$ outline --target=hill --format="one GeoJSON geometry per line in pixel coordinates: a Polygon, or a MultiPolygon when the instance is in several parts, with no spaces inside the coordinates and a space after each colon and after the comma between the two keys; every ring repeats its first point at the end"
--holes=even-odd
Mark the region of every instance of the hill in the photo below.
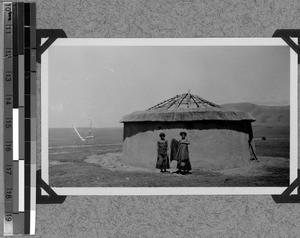
{"type": "Polygon", "coordinates": [[[256,120],[253,124],[254,125],[267,126],[289,126],[290,116],[290,108],[287,104],[287,106],[272,106],[260,105],[249,103],[233,103],[229,104],[223,104],[222,106],[229,109],[238,110],[250,113],[256,120]]]}

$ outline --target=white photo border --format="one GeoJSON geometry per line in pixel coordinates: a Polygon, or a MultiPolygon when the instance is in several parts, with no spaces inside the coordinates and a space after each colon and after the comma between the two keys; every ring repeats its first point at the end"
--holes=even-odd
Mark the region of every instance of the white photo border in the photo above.
{"type": "MultiPolygon", "coordinates": [[[[287,46],[286,42],[280,38],[158,38],[66,38],[57,39],[50,47],[57,46],[287,46]]],[[[149,188],[145,187],[51,187],[57,195],[146,195],[281,195],[287,187],[154,187],[149,188]]],[[[298,54],[290,47],[290,180],[290,184],[298,177],[298,77],[298,54]]],[[[48,66],[49,60],[48,49],[41,55],[41,178],[49,185],[48,129],[48,80],[48,66]]],[[[291,38],[296,42],[297,38],[291,38]]],[[[292,194],[298,194],[295,190],[292,194]]],[[[42,190],[44,196],[46,192],[42,190]]]]}

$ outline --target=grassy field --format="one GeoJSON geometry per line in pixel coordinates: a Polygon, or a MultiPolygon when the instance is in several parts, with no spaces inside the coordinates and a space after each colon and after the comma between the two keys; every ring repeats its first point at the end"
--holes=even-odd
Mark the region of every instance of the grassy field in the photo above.
{"type": "Polygon", "coordinates": [[[254,133],[256,151],[257,155],[262,156],[280,157],[289,158],[289,151],[290,147],[289,138],[289,127],[279,126],[266,126],[268,127],[260,126],[253,126],[253,135],[254,133]],[[266,137],[266,140],[262,140],[261,137],[266,137]]]}
{"type": "MultiPolygon", "coordinates": [[[[96,164],[86,163],[84,160],[89,156],[122,151],[122,128],[93,129],[95,138],[87,143],[82,143],[72,129],[50,129],[49,134],[49,160],[50,164],[49,169],[50,185],[54,187],[180,187],[188,186],[192,187],[225,186],[287,186],[289,181],[289,127],[271,127],[253,126],[257,156],[261,159],[261,162],[254,165],[250,172],[226,174],[215,171],[210,171],[194,170],[191,175],[164,174],[156,173],[115,171],[111,171],[96,164]],[[264,166],[266,158],[268,158],[269,163],[273,161],[272,166],[264,166]],[[267,140],[260,140],[264,135],[267,140]]],[[[82,128],[80,133],[84,134],[87,130],[82,128]]]]}

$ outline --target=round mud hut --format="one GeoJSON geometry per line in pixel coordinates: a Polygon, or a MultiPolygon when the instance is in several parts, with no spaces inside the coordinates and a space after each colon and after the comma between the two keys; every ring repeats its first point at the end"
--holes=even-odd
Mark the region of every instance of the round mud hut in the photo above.
{"type": "Polygon", "coordinates": [[[171,138],[180,139],[179,133],[183,131],[187,132],[187,138],[190,142],[189,149],[189,154],[191,163],[193,169],[213,169],[234,168],[243,166],[248,164],[253,155],[253,147],[251,147],[253,135],[251,123],[255,120],[253,116],[245,112],[225,109],[196,95],[185,93],[171,98],[160,103],[144,111],[138,111],[124,116],[120,121],[124,123],[123,140],[123,156],[124,163],[133,166],[154,169],[157,156],[157,142],[159,138],[159,133],[164,131],[170,147],[171,138]]]}

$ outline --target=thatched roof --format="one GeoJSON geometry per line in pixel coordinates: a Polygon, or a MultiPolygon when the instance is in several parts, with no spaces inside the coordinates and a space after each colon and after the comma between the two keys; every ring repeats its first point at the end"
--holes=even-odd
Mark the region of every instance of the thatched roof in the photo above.
{"type": "Polygon", "coordinates": [[[195,121],[210,120],[233,121],[240,121],[244,120],[251,121],[255,121],[254,117],[248,113],[240,111],[230,110],[223,108],[218,105],[208,101],[196,95],[193,95],[189,93],[185,93],[174,97],[164,101],[150,108],[145,111],[138,111],[124,116],[121,120],[122,123],[126,122],[167,121],[175,122],[176,121],[195,121]]]}

